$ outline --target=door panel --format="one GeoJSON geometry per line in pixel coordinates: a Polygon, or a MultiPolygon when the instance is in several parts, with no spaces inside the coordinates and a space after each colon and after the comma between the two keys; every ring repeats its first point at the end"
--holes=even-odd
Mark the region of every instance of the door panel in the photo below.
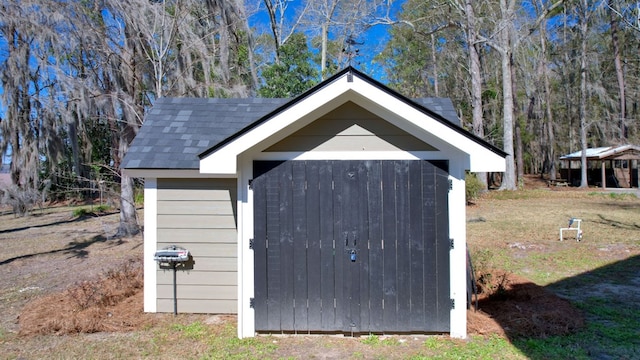
{"type": "Polygon", "coordinates": [[[254,205],[255,293],[256,331],[297,332],[320,331],[353,333],[418,331],[423,332],[443,332],[449,329],[449,301],[448,182],[445,162],[435,163],[424,161],[291,161],[287,162],[256,162],[254,168],[254,205]]]}

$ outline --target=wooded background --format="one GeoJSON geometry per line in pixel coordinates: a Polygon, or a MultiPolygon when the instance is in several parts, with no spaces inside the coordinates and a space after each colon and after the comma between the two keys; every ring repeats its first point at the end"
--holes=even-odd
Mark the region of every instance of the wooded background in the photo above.
{"type": "MultiPolygon", "coordinates": [[[[524,174],[541,174],[555,179],[559,155],[591,147],[638,142],[640,61],[640,6],[637,2],[616,0],[519,1],[423,0],[390,1],[378,0],[85,0],[0,0],[0,159],[9,169],[13,185],[5,191],[5,200],[22,194],[25,199],[41,199],[42,193],[53,199],[86,198],[107,190],[121,195],[121,234],[137,233],[134,205],[135,180],[121,174],[118,166],[156,98],[171,96],[219,97],[293,97],[350,64],[409,97],[451,97],[465,128],[508,152],[506,172],[502,176],[501,189],[516,189],[524,174]]],[[[479,174],[486,187],[487,174],[479,174]]]]}

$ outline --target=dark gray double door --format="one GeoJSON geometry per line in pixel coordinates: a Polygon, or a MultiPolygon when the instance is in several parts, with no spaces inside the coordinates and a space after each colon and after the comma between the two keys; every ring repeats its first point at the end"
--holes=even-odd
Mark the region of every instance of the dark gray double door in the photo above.
{"type": "Polygon", "coordinates": [[[255,162],[252,186],[254,193],[254,222],[255,296],[254,301],[256,331],[267,332],[448,332],[450,312],[448,212],[448,171],[446,162],[412,161],[287,161],[283,162],[255,162]]]}

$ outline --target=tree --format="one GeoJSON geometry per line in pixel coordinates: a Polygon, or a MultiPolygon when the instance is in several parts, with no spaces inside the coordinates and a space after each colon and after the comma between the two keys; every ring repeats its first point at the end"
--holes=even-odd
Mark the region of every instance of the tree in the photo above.
{"type": "Polygon", "coordinates": [[[311,3],[310,1],[305,1],[304,3],[295,15],[293,21],[287,20],[291,17],[291,8],[290,6],[291,0],[263,0],[268,14],[270,29],[273,37],[275,62],[279,62],[280,50],[281,45],[286,42],[299,26],[301,24],[301,20],[307,15],[307,11],[311,3]]]}
{"type": "Polygon", "coordinates": [[[585,189],[588,185],[587,176],[587,157],[586,153],[587,147],[587,91],[587,45],[589,13],[587,0],[581,0],[578,9],[578,24],[580,39],[580,86],[579,109],[580,133],[581,157],[581,178],[580,187],[585,189]]]}
{"type": "Polygon", "coordinates": [[[133,180],[118,172],[120,163],[154,99],[163,95],[220,96],[246,96],[257,87],[257,76],[252,55],[251,37],[243,7],[234,1],[162,0],[157,1],[139,0],[123,1],[109,0],[90,0],[61,2],[56,0],[25,0],[18,3],[4,0],[0,4],[0,33],[6,44],[6,56],[0,57],[0,75],[3,90],[2,103],[7,110],[2,120],[0,147],[4,154],[10,154],[14,182],[24,187],[38,188],[41,172],[55,180],[76,177],[75,187],[84,188],[89,182],[89,166],[93,159],[93,144],[101,143],[105,131],[88,131],[108,128],[110,143],[109,158],[101,166],[111,166],[120,184],[121,202],[121,224],[117,234],[128,235],[138,231],[133,203],[133,180]],[[69,153],[70,160],[58,161],[69,153]]]}
{"type": "Polygon", "coordinates": [[[280,61],[265,68],[262,73],[265,83],[257,92],[261,97],[276,98],[288,98],[296,96],[309,89],[317,83],[318,73],[311,63],[312,54],[308,50],[306,35],[300,33],[295,33],[280,47],[280,61]]]}
{"type": "MultiPolygon", "coordinates": [[[[618,115],[619,129],[620,141],[624,143],[628,135],[628,131],[626,123],[626,102],[625,79],[621,56],[621,51],[619,41],[619,19],[617,14],[612,10],[613,8],[610,4],[607,9],[610,17],[611,41],[612,50],[614,58],[615,70],[618,87],[619,110],[618,115]]],[[[612,0],[607,2],[610,3],[615,2],[612,0]]]]}
{"type": "MultiPolygon", "coordinates": [[[[466,0],[464,10],[466,17],[466,31],[467,43],[469,54],[469,70],[471,81],[471,96],[472,118],[472,130],[475,135],[484,139],[484,127],[482,103],[482,76],[480,66],[480,57],[478,48],[480,45],[478,39],[477,19],[475,13],[473,0],[466,0]]],[[[481,185],[481,191],[487,190],[488,186],[487,173],[477,173],[477,177],[481,185]]]]}
{"type": "MultiPolygon", "coordinates": [[[[42,166],[41,156],[54,160],[47,163],[50,168],[54,167],[61,155],[63,147],[60,135],[65,125],[59,114],[63,110],[54,95],[59,85],[57,79],[53,76],[50,61],[51,51],[39,44],[64,42],[64,35],[55,31],[60,24],[57,20],[60,16],[60,6],[54,2],[35,3],[31,2],[16,2],[5,0],[0,3],[0,36],[5,42],[4,52],[0,57],[0,79],[2,90],[1,100],[3,105],[4,113],[0,121],[0,150],[3,155],[10,153],[11,157],[10,169],[12,182],[22,191],[32,191],[40,188],[42,166]]],[[[4,160],[4,156],[0,160],[0,164],[4,160]]]]}

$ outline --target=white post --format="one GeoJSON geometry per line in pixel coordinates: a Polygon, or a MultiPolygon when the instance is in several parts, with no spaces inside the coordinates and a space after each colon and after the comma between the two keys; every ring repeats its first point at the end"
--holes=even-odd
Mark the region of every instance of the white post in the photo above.
{"type": "Polygon", "coordinates": [[[254,337],[255,333],[255,311],[250,305],[250,300],[254,295],[254,258],[253,251],[249,249],[250,240],[253,236],[253,191],[249,189],[249,180],[253,177],[252,160],[244,160],[238,159],[239,164],[238,185],[238,204],[237,202],[238,214],[237,224],[238,228],[238,338],[254,337]]]}
{"type": "Polygon", "coordinates": [[[465,174],[464,169],[453,167],[460,164],[455,161],[451,161],[449,179],[452,183],[452,188],[449,192],[449,233],[454,242],[454,247],[450,252],[450,296],[454,301],[456,307],[450,311],[450,336],[453,338],[459,338],[463,339],[467,337],[467,311],[466,307],[467,297],[467,290],[466,253],[467,249],[466,242],[466,210],[465,187],[465,174]]]}
{"type": "Polygon", "coordinates": [[[157,178],[145,178],[144,191],[144,230],[143,261],[144,283],[143,308],[145,312],[157,312],[157,264],[153,257],[157,249],[157,203],[158,197],[157,178]]]}

